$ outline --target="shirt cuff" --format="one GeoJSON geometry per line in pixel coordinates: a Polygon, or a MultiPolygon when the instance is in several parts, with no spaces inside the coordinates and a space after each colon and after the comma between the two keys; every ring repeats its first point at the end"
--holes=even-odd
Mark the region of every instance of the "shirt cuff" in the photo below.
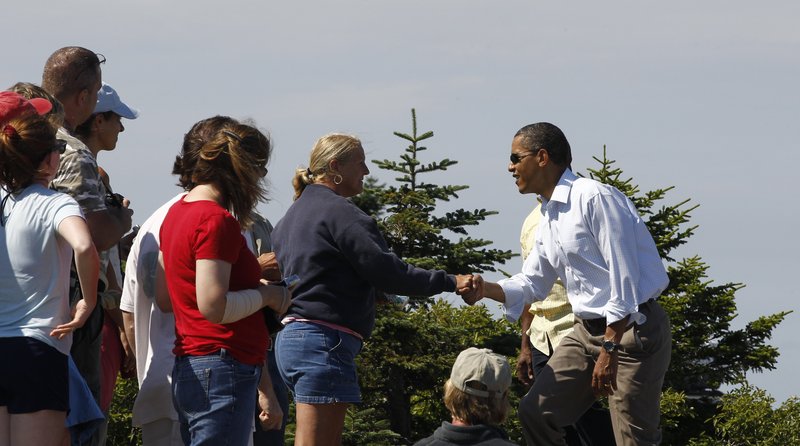
{"type": "Polygon", "coordinates": [[[630,318],[628,322],[629,325],[633,323],[642,324],[646,321],[646,316],[643,314],[638,312],[636,308],[629,308],[619,305],[619,302],[611,301],[606,305],[604,311],[607,324],[611,324],[623,319],[630,314],[630,318]]]}
{"type": "Polygon", "coordinates": [[[507,320],[513,322],[517,321],[522,313],[528,306],[529,302],[525,302],[525,294],[522,285],[512,279],[503,279],[498,281],[498,285],[502,288],[505,296],[505,301],[503,305],[504,314],[507,320]]]}

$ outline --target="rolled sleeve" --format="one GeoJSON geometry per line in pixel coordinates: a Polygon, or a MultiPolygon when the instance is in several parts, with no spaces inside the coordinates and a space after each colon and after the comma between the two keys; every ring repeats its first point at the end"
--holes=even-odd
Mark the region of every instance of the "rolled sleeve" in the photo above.
{"type": "Polygon", "coordinates": [[[505,317],[512,322],[518,320],[523,311],[527,310],[531,303],[537,300],[543,300],[555,282],[557,274],[548,261],[540,255],[544,251],[538,242],[534,244],[534,249],[523,264],[522,272],[507,279],[500,280],[498,284],[503,290],[505,296],[504,309],[505,317]]]}
{"type": "Polygon", "coordinates": [[[505,297],[505,301],[503,306],[504,314],[507,320],[513,322],[517,321],[522,313],[529,305],[533,301],[530,283],[526,280],[525,275],[520,273],[510,278],[501,280],[497,283],[503,290],[505,297]]]}

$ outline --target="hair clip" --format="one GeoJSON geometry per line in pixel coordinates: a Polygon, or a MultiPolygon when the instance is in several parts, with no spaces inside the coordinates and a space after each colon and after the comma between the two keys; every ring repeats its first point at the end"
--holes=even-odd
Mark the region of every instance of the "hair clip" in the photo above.
{"type": "Polygon", "coordinates": [[[17,134],[17,132],[15,128],[10,124],[6,124],[4,128],[3,127],[3,132],[6,136],[11,137],[12,137],[17,134]]]}
{"type": "Polygon", "coordinates": [[[311,168],[307,168],[306,171],[306,175],[309,177],[313,177],[313,174],[311,170],[309,169],[311,168]]]}

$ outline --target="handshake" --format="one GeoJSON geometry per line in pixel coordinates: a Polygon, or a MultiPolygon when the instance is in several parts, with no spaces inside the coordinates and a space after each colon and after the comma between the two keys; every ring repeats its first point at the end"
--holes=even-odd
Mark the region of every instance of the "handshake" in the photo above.
{"type": "Polygon", "coordinates": [[[469,305],[473,305],[484,297],[484,279],[478,274],[471,274],[467,275],[456,275],[456,293],[461,296],[465,303],[469,305]]]}

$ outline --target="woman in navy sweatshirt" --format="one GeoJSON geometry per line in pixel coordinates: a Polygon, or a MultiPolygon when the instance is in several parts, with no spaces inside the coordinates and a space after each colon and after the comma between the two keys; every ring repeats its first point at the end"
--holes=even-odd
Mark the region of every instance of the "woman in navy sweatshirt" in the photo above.
{"type": "Polygon", "coordinates": [[[312,149],[308,169],[298,169],[294,178],[295,201],[273,232],[274,247],[281,271],[287,276],[295,274],[301,278],[293,292],[292,304],[283,321],[286,326],[277,339],[276,361],[284,380],[294,395],[297,415],[296,444],[340,444],[346,410],[349,404],[361,402],[354,359],[375,325],[375,290],[406,295],[432,295],[447,291],[466,291],[472,287],[472,275],[450,275],[443,271],[421,269],[406,263],[390,251],[374,220],[347,199],[363,191],[363,179],[369,172],[361,142],[351,135],[330,134],[320,138],[312,149]]]}

